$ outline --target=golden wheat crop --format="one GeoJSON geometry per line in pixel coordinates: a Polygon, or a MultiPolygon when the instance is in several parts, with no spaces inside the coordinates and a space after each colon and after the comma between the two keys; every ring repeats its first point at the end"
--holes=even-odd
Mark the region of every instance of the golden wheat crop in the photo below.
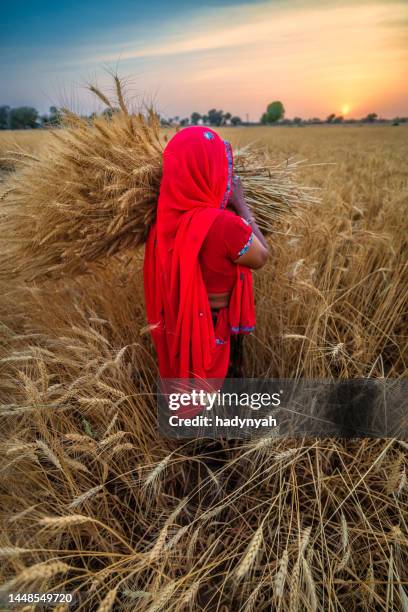
{"type": "MultiPolygon", "coordinates": [[[[81,591],[82,602],[77,609],[176,610],[404,610],[408,604],[407,443],[393,439],[337,440],[270,440],[253,443],[222,442],[214,445],[161,439],[155,427],[155,397],[156,361],[148,334],[143,334],[142,252],[115,255],[105,267],[95,265],[87,276],[37,284],[1,280],[0,321],[1,456],[0,483],[0,584],[19,590],[81,591]]],[[[305,167],[303,180],[322,189],[322,203],[299,218],[288,218],[270,240],[272,255],[266,268],[256,272],[257,331],[246,343],[246,375],[260,377],[407,377],[407,184],[408,130],[404,127],[224,128],[234,145],[261,139],[279,161],[294,155],[316,165],[305,167]]]]}

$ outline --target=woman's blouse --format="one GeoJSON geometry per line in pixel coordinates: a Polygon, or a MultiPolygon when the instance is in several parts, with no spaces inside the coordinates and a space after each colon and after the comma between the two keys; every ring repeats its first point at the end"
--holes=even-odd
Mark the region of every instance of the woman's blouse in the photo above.
{"type": "Polygon", "coordinates": [[[204,281],[208,293],[217,294],[231,292],[236,278],[236,266],[233,262],[247,251],[253,239],[252,227],[245,220],[228,210],[224,210],[216,219],[208,232],[201,249],[199,258],[204,281]]]}

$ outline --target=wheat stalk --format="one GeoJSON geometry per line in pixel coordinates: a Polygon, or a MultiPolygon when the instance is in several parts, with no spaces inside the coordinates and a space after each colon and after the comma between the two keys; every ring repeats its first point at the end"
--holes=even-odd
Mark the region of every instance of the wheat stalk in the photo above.
{"type": "Polygon", "coordinates": [[[255,532],[250,541],[246,551],[242,559],[237,567],[235,571],[235,575],[238,580],[243,578],[246,575],[253,565],[260,549],[262,545],[263,537],[263,524],[261,524],[255,532]]]}
{"type": "Polygon", "coordinates": [[[117,592],[117,588],[114,588],[109,591],[98,607],[97,612],[109,612],[112,608],[116,598],[117,592]]]}
{"type": "Polygon", "coordinates": [[[168,527],[169,526],[165,525],[164,526],[160,532],[158,537],[153,547],[149,552],[148,555],[149,561],[153,561],[162,551],[164,544],[165,544],[168,532],[168,527]]]}
{"type": "Polygon", "coordinates": [[[274,592],[275,596],[279,601],[283,596],[283,591],[287,574],[288,566],[288,551],[289,550],[285,549],[282,554],[281,558],[279,562],[279,568],[274,580],[274,592]]]}
{"type": "Polygon", "coordinates": [[[61,528],[61,529],[75,525],[79,525],[83,524],[87,522],[91,522],[95,519],[93,519],[84,515],[73,514],[59,517],[44,517],[39,520],[39,524],[49,527],[56,528],[61,528]]]}
{"type": "Polygon", "coordinates": [[[37,440],[36,443],[37,446],[49,460],[52,463],[59,469],[62,469],[61,463],[53,451],[41,440],[37,440]]]}
{"type": "Polygon", "coordinates": [[[117,445],[110,450],[110,457],[113,457],[113,455],[134,449],[135,445],[131,443],[125,443],[117,445]]]}
{"type": "Polygon", "coordinates": [[[143,486],[146,487],[155,485],[159,477],[165,469],[170,459],[170,455],[168,455],[163,458],[149,474],[146,479],[143,486]]]}
{"type": "Polygon", "coordinates": [[[85,472],[89,474],[90,472],[88,468],[82,463],[79,461],[66,456],[64,456],[64,462],[75,470],[85,472]]]}
{"type": "Polygon", "coordinates": [[[299,545],[299,557],[303,556],[307,546],[309,542],[311,531],[311,526],[310,526],[306,528],[301,532],[301,537],[299,545]]]}
{"type": "Polygon", "coordinates": [[[60,561],[57,561],[49,563],[39,563],[26,569],[21,572],[14,578],[0,586],[0,592],[9,590],[14,586],[37,580],[47,580],[58,574],[67,572],[71,569],[69,565],[60,561]]]}
{"type": "Polygon", "coordinates": [[[80,505],[92,497],[96,494],[103,490],[104,486],[105,485],[101,484],[91,488],[80,495],[73,500],[68,506],[71,509],[76,507],[80,505]]]}
{"type": "Polygon", "coordinates": [[[298,608],[299,601],[300,581],[300,562],[299,557],[295,564],[290,577],[289,588],[289,606],[288,608],[289,612],[297,612],[298,608]]]}
{"type": "Polygon", "coordinates": [[[308,563],[306,559],[302,557],[302,568],[307,588],[307,591],[309,598],[311,610],[315,612],[318,608],[318,602],[316,592],[316,586],[308,563]]]}
{"type": "Polygon", "coordinates": [[[31,552],[30,549],[23,548],[14,546],[6,546],[0,548],[0,557],[11,557],[26,553],[31,552]]]}
{"type": "Polygon", "coordinates": [[[103,447],[108,445],[121,439],[128,433],[123,431],[119,431],[115,433],[103,438],[99,443],[98,447],[103,447]]]}
{"type": "Polygon", "coordinates": [[[153,596],[153,600],[150,606],[148,607],[147,612],[158,612],[161,610],[165,609],[165,606],[168,606],[169,600],[176,588],[176,581],[171,581],[153,596]]]}
{"type": "Polygon", "coordinates": [[[341,560],[337,567],[337,571],[340,571],[345,568],[347,564],[350,557],[350,553],[348,533],[348,528],[346,519],[343,512],[341,512],[341,538],[343,555],[341,560]]]}
{"type": "Polygon", "coordinates": [[[104,436],[104,438],[108,437],[114,426],[118,418],[118,413],[115,413],[106,430],[104,436]]]}
{"type": "Polygon", "coordinates": [[[193,604],[201,585],[200,581],[196,581],[187,589],[185,593],[180,599],[178,602],[178,607],[183,608],[181,607],[191,605],[193,604]]]}

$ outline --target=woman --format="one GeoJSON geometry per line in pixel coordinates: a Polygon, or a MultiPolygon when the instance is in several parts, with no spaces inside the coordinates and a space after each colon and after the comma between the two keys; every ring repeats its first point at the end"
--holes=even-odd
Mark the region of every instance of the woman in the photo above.
{"type": "Polygon", "coordinates": [[[145,252],[144,279],[146,310],[158,356],[160,378],[209,379],[224,380],[229,366],[231,335],[246,334],[254,329],[255,321],[251,268],[258,268],[265,264],[268,252],[267,245],[245,202],[240,181],[233,176],[233,158],[230,144],[222,139],[211,129],[199,126],[186,128],[177,133],[166,146],[163,157],[163,173],[157,211],[157,219],[149,234],[145,252]],[[235,209],[235,213],[225,209],[228,203],[235,209]]]}

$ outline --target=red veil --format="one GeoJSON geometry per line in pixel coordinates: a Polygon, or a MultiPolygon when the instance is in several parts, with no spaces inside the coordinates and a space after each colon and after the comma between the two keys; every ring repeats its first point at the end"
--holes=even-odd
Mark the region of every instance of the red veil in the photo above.
{"type": "Polygon", "coordinates": [[[219,137],[215,131],[205,127],[188,127],[177,133],[166,146],[163,157],[163,173],[159,197],[156,222],[150,230],[146,246],[144,266],[144,283],[147,318],[157,352],[160,375],[162,379],[175,378],[224,379],[228,369],[231,333],[249,333],[254,328],[255,318],[251,270],[237,265],[237,276],[228,307],[220,310],[215,330],[213,323],[207,292],[203,281],[199,259],[200,248],[212,224],[218,215],[222,214],[230,194],[233,169],[233,159],[231,145],[219,137]]]}

